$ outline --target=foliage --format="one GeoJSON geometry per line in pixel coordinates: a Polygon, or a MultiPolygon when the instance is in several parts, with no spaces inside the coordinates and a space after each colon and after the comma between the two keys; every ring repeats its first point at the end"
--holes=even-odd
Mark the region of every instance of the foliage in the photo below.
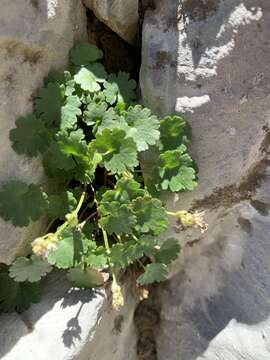
{"type": "Polygon", "coordinates": [[[41,295],[41,291],[40,287],[38,283],[31,283],[27,281],[23,282],[18,282],[12,279],[6,271],[2,271],[0,274],[0,312],[11,312],[15,310],[20,313],[26,310],[30,307],[31,303],[36,303],[40,301],[41,295]]]}
{"type": "Polygon", "coordinates": [[[53,72],[48,75],[44,87],[38,90],[34,102],[34,114],[17,120],[15,128],[9,133],[13,148],[18,153],[33,157],[42,155],[44,170],[47,176],[53,179],[59,192],[47,193],[39,186],[18,181],[12,181],[3,185],[0,191],[0,217],[22,228],[43,217],[50,219],[49,233],[43,234],[32,242],[33,255],[16,259],[7,271],[0,272],[0,311],[22,311],[39,298],[39,291],[36,283],[54,267],[67,270],[67,277],[75,286],[86,288],[101,286],[106,280],[105,274],[109,272],[112,278],[113,303],[118,309],[123,303],[123,294],[116,277],[120,270],[134,264],[141,269],[137,281],[139,285],[162,281],[167,278],[169,264],[177,258],[180,248],[177,240],[172,238],[160,243],[160,235],[164,236],[169,224],[163,202],[152,195],[163,190],[176,191],[192,190],[196,184],[196,173],[187,149],[191,133],[189,125],[179,116],[168,116],[160,120],[145,107],[134,104],[136,97],[136,83],[126,73],[108,74],[101,63],[103,52],[93,45],[82,43],[70,50],[70,69],[62,73],[53,72]],[[156,156],[151,178],[146,181],[142,177],[141,161],[143,153],[150,149],[156,156]]]}
{"type": "Polygon", "coordinates": [[[36,282],[40,280],[44,276],[52,270],[52,267],[48,263],[48,262],[40,258],[35,255],[32,255],[31,258],[22,257],[18,257],[9,268],[9,273],[10,277],[14,278],[15,281],[20,282],[28,281],[31,282],[36,282]]]}

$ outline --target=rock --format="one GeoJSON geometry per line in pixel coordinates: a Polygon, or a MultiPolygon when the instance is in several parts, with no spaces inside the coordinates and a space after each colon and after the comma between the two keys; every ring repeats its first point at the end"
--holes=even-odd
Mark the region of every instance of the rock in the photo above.
{"type": "Polygon", "coordinates": [[[268,1],[234,0],[227,1],[209,0],[198,0],[172,1],[156,0],[156,10],[149,10],[145,13],[142,43],[142,63],[140,81],[144,103],[161,116],[170,113],[183,114],[193,128],[192,154],[199,168],[199,186],[194,192],[164,197],[170,210],[182,209],[205,210],[209,229],[204,235],[195,230],[185,231],[178,235],[183,246],[182,255],[172,269],[171,279],[166,286],[161,286],[158,298],[162,305],[161,316],[161,325],[156,334],[158,360],[222,360],[259,359],[265,360],[270,358],[269,329],[269,279],[270,269],[268,264],[270,219],[269,179],[270,65],[268,60],[270,48],[268,32],[270,21],[270,5],[268,1]]]}
{"type": "Polygon", "coordinates": [[[101,21],[103,22],[110,28],[126,41],[131,44],[135,44],[138,39],[138,0],[127,0],[123,1],[119,0],[84,0],[85,5],[94,12],[95,16],[101,21]]]}
{"type": "Polygon", "coordinates": [[[4,360],[16,360],[21,359],[22,355],[29,360],[40,360],[55,359],[56,355],[58,360],[81,359],[87,359],[88,357],[82,358],[80,355],[87,343],[92,340],[97,328],[98,322],[100,321],[103,308],[106,302],[106,298],[104,290],[90,291],[71,288],[69,283],[63,280],[63,272],[55,276],[51,276],[44,290],[44,294],[41,302],[32,306],[29,310],[20,315],[16,314],[4,314],[0,315],[1,326],[0,333],[0,357],[4,360]]]}
{"type": "MultiPolygon", "coordinates": [[[[158,0],[155,12],[148,10],[145,15],[143,30],[141,79],[140,83],[145,104],[161,115],[177,112],[185,115],[193,129],[192,153],[199,166],[200,180],[196,195],[192,194],[191,199],[211,194],[214,189],[239,182],[255,162],[258,155],[258,149],[266,134],[268,123],[270,84],[270,65],[267,59],[270,47],[268,39],[269,11],[270,4],[266,1],[249,1],[241,2],[237,0],[226,2],[222,1],[210,11],[207,18],[201,21],[194,21],[191,13],[193,7],[188,6],[189,12],[184,14],[183,9],[178,9],[179,2],[158,0]]],[[[211,4],[215,1],[199,1],[202,7],[196,6],[196,1],[188,0],[184,3],[194,3],[194,14],[200,8],[204,9],[202,3],[211,4]]]]}
{"type": "Polygon", "coordinates": [[[126,303],[120,312],[113,311],[105,293],[104,289],[90,290],[82,290],[73,288],[65,279],[64,272],[55,272],[49,276],[43,289],[43,296],[40,303],[32,305],[29,310],[21,314],[4,314],[0,315],[1,326],[0,331],[0,359],[5,360],[20,360],[22,353],[27,360],[40,360],[55,359],[57,353],[57,360],[100,360],[125,360],[136,360],[136,335],[133,323],[133,314],[137,301],[131,294],[126,291],[126,303]]]}
{"type": "MultiPolygon", "coordinates": [[[[9,139],[9,132],[18,117],[31,113],[33,95],[35,91],[42,83],[43,79],[51,68],[59,68],[67,64],[69,50],[73,45],[75,41],[86,38],[86,21],[85,10],[80,1],[72,0],[68,2],[61,0],[28,0],[23,2],[19,0],[10,1],[4,0],[1,4],[0,27],[0,100],[1,113],[0,130],[1,138],[0,179],[1,184],[13,179],[18,179],[28,182],[39,182],[43,176],[39,158],[30,159],[16,154],[11,147],[9,139]]],[[[0,219],[0,230],[1,234],[0,245],[0,262],[11,262],[15,255],[24,251],[26,239],[31,240],[39,233],[42,224],[38,223],[33,224],[28,228],[16,228],[0,219]]]]}
{"type": "Polygon", "coordinates": [[[243,202],[212,215],[212,225],[206,236],[192,245],[187,245],[178,268],[184,269],[172,278],[166,288],[162,288],[160,295],[164,306],[161,313],[161,324],[157,339],[157,348],[159,359],[178,360],[221,360],[225,359],[236,360],[244,359],[257,360],[266,360],[270,358],[269,342],[270,330],[270,310],[269,301],[270,291],[269,236],[270,226],[269,215],[263,216],[247,202],[243,202]]]}
{"type": "MultiPolygon", "coordinates": [[[[107,302],[106,303],[102,310],[101,318],[99,322],[96,331],[92,340],[86,344],[78,359],[75,360],[138,360],[137,355],[137,335],[133,320],[134,312],[138,302],[138,296],[134,296],[128,281],[126,281],[122,288],[124,292],[125,303],[123,308],[119,311],[115,311],[111,308],[111,304],[107,302]]],[[[134,283],[130,285],[134,288],[134,283]]]]}

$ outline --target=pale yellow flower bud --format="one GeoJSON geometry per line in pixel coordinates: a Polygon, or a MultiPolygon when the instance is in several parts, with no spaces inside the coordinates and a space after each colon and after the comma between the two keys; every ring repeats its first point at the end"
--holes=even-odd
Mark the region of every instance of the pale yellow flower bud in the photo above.
{"type": "Polygon", "coordinates": [[[49,233],[45,235],[45,236],[37,238],[32,242],[32,249],[33,253],[40,257],[45,258],[47,258],[49,254],[51,251],[56,249],[59,242],[58,238],[57,237],[54,233],[49,233]]]}
{"type": "Polygon", "coordinates": [[[113,279],[111,287],[112,295],[112,306],[115,310],[119,311],[124,305],[124,299],[121,287],[120,287],[115,279],[113,279]]]}
{"type": "Polygon", "coordinates": [[[201,211],[201,212],[196,211],[193,213],[191,213],[187,211],[178,211],[176,213],[181,223],[184,227],[193,227],[200,228],[202,233],[206,231],[208,227],[208,224],[206,223],[204,219],[205,217],[205,211],[201,211]]]}

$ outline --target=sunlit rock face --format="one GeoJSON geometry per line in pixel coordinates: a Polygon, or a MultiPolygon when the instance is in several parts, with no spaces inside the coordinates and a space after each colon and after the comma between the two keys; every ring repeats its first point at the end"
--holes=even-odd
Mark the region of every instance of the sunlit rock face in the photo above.
{"type": "MultiPolygon", "coordinates": [[[[16,118],[31,113],[33,96],[37,88],[42,85],[43,80],[50,69],[64,67],[67,63],[69,50],[73,45],[75,41],[86,38],[86,21],[85,10],[81,2],[76,0],[67,1],[61,0],[29,0],[25,1],[17,0],[3,0],[1,4],[0,25],[0,111],[1,115],[0,124],[1,149],[0,164],[0,183],[2,184],[12,179],[18,179],[29,182],[39,182],[43,176],[39,158],[30,159],[16,154],[11,147],[9,139],[9,130],[14,127],[16,118]]],[[[16,253],[23,251],[26,238],[32,240],[39,231],[41,223],[33,224],[28,229],[22,228],[16,228],[0,219],[0,262],[10,262],[16,253]]]]}
{"type": "Polygon", "coordinates": [[[266,0],[257,1],[245,0],[168,1],[155,0],[155,9],[148,9],[145,13],[142,42],[141,86],[144,103],[161,116],[170,113],[183,114],[193,127],[192,154],[199,167],[199,186],[194,192],[166,198],[169,210],[184,209],[205,210],[209,230],[203,234],[196,230],[183,231],[179,234],[170,234],[178,237],[183,246],[181,258],[173,267],[170,281],[159,290],[162,305],[161,326],[156,335],[158,360],[238,360],[242,359],[265,360],[270,358],[269,330],[270,316],[269,298],[270,294],[269,236],[270,228],[269,168],[270,76],[270,44],[269,37],[270,15],[270,3],[266,0]]]}

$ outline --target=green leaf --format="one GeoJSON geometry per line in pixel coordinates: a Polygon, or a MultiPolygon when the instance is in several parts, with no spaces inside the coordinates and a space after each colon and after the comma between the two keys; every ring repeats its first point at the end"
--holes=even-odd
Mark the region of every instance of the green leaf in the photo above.
{"type": "Polygon", "coordinates": [[[64,84],[66,81],[66,70],[65,72],[53,70],[51,70],[48,75],[44,80],[44,84],[47,86],[50,83],[58,83],[60,85],[64,84]]]}
{"type": "Polygon", "coordinates": [[[178,116],[167,116],[162,120],[160,122],[160,128],[161,138],[162,150],[173,150],[177,148],[183,144],[188,144],[191,137],[191,128],[187,122],[182,118],[178,116]]]}
{"type": "Polygon", "coordinates": [[[144,253],[142,248],[139,243],[135,243],[137,242],[133,240],[129,241],[125,242],[127,243],[120,243],[114,244],[111,248],[111,261],[114,267],[123,268],[127,267],[135,262],[139,259],[143,257],[144,253]]]}
{"type": "Polygon", "coordinates": [[[86,66],[87,70],[90,71],[93,76],[96,80],[96,81],[100,83],[104,83],[108,75],[103,65],[99,63],[95,63],[86,66]]]}
{"type": "Polygon", "coordinates": [[[60,151],[64,154],[69,156],[82,157],[86,154],[87,150],[87,145],[84,139],[84,134],[82,129],[79,129],[75,131],[72,131],[69,133],[65,131],[59,132],[57,135],[57,140],[59,147],[60,151]]]}
{"type": "Polygon", "coordinates": [[[69,174],[68,172],[76,167],[76,163],[74,162],[73,158],[68,155],[63,153],[60,149],[59,145],[55,142],[53,142],[48,150],[44,155],[43,160],[43,164],[46,175],[53,178],[54,177],[60,177],[62,180],[66,178],[69,178],[69,174]]]}
{"type": "Polygon", "coordinates": [[[111,130],[116,129],[120,129],[125,131],[128,127],[123,117],[121,117],[117,114],[113,108],[109,108],[103,115],[101,119],[97,125],[97,132],[95,126],[94,130],[97,134],[101,134],[102,133],[104,129],[109,129],[111,130]]]}
{"type": "Polygon", "coordinates": [[[180,246],[178,240],[173,238],[169,238],[163,243],[158,253],[155,258],[156,262],[166,264],[170,264],[173,260],[177,259],[178,255],[180,251],[180,246]]]}
{"type": "Polygon", "coordinates": [[[103,58],[103,52],[96,47],[95,45],[87,43],[81,43],[72,48],[70,52],[70,56],[71,62],[75,65],[86,65],[90,63],[94,62],[103,58]]]}
{"type": "Polygon", "coordinates": [[[101,227],[102,227],[110,234],[114,233],[120,235],[125,233],[127,234],[131,233],[136,223],[136,218],[132,212],[132,210],[126,205],[121,205],[117,202],[113,202],[107,203],[102,203],[98,208],[98,210],[100,217],[99,223],[101,227]]]}
{"type": "Polygon", "coordinates": [[[129,107],[126,117],[127,122],[130,127],[128,134],[135,142],[139,151],[144,151],[148,149],[150,145],[155,145],[160,136],[159,129],[159,122],[156,116],[151,114],[151,110],[144,108],[140,105],[137,105],[133,107],[129,107]]]}
{"type": "Polygon", "coordinates": [[[65,215],[72,212],[76,207],[77,205],[77,201],[72,192],[70,191],[65,191],[58,195],[50,195],[48,198],[49,202],[49,206],[47,212],[50,217],[54,219],[60,218],[61,219],[65,219],[65,215]]]}
{"type": "Polygon", "coordinates": [[[76,95],[72,95],[74,96],[68,96],[65,104],[62,108],[61,113],[61,123],[60,128],[63,129],[70,129],[74,127],[74,126],[77,122],[77,116],[80,116],[82,113],[80,108],[81,104],[81,103],[78,96],[76,95]]]}
{"type": "Polygon", "coordinates": [[[143,233],[151,232],[155,235],[158,235],[168,228],[168,222],[167,217],[161,201],[150,196],[146,196],[144,197],[139,197],[135,199],[132,203],[134,212],[136,216],[137,220],[136,230],[143,233]]]}
{"type": "Polygon", "coordinates": [[[22,257],[18,257],[12,264],[9,269],[9,275],[17,282],[25,282],[23,281],[35,282],[39,281],[42,277],[46,276],[53,268],[44,260],[32,254],[31,258],[22,257]]]}
{"type": "Polygon", "coordinates": [[[68,280],[72,282],[76,287],[83,288],[92,288],[103,285],[104,283],[104,278],[102,274],[96,270],[87,268],[86,270],[82,270],[77,268],[73,268],[75,269],[70,269],[67,275],[68,280]]]}
{"type": "Polygon", "coordinates": [[[101,134],[97,134],[95,143],[95,147],[99,153],[103,156],[103,161],[106,168],[109,171],[120,174],[127,170],[132,169],[138,165],[137,152],[136,145],[131,138],[126,138],[126,133],[122,130],[115,129],[111,130],[105,128],[101,134]]]}
{"type": "Polygon", "coordinates": [[[87,150],[85,153],[81,153],[81,156],[76,158],[76,161],[77,165],[74,172],[74,177],[83,184],[85,185],[89,184],[93,181],[95,174],[96,169],[99,164],[100,164],[102,160],[102,156],[98,153],[96,151],[93,142],[91,142],[88,146],[87,150]]]}
{"type": "Polygon", "coordinates": [[[92,125],[97,121],[101,121],[107,109],[107,105],[105,102],[97,103],[93,102],[89,104],[88,103],[87,109],[85,112],[84,110],[83,119],[87,125],[92,125]]]}
{"type": "Polygon", "coordinates": [[[63,102],[60,86],[56,83],[49,83],[47,86],[38,90],[35,101],[35,112],[37,117],[41,117],[44,122],[46,126],[59,126],[61,118],[61,114],[62,100],[63,102]]]}
{"type": "MultiPolygon", "coordinates": [[[[136,97],[135,91],[136,87],[136,83],[135,80],[129,78],[129,74],[124,72],[120,72],[116,75],[117,74],[110,74],[108,77],[108,83],[112,84],[114,88],[117,87],[117,101],[120,102],[129,103],[133,101],[136,97]]],[[[116,90],[112,90],[112,86],[110,91],[114,91],[116,90]]]]}
{"type": "Polygon", "coordinates": [[[86,259],[86,262],[88,266],[94,269],[101,270],[106,266],[108,258],[105,248],[102,246],[100,246],[93,252],[88,255],[86,259]]]}
{"type": "Polygon", "coordinates": [[[119,202],[121,204],[128,204],[134,199],[138,197],[141,197],[145,195],[145,191],[141,188],[139,183],[134,180],[130,178],[122,178],[117,181],[114,189],[112,190],[107,190],[103,195],[101,200],[101,204],[107,202],[109,203],[115,201],[119,202]]]}
{"type": "Polygon", "coordinates": [[[48,148],[50,143],[50,139],[49,134],[42,121],[31,115],[26,117],[22,117],[16,120],[16,127],[10,131],[10,139],[12,142],[12,146],[15,151],[19,154],[25,154],[29,156],[36,156],[40,153],[44,153],[48,148]]]}
{"type": "Polygon", "coordinates": [[[166,265],[165,264],[157,263],[150,263],[152,264],[148,264],[145,268],[145,272],[137,279],[138,284],[141,285],[150,284],[156,282],[160,282],[166,280],[168,276],[168,269],[166,265]]]}
{"type": "Polygon", "coordinates": [[[14,226],[19,226],[21,227],[28,226],[31,220],[36,221],[44,214],[47,207],[47,196],[37,185],[33,184],[27,184],[23,182],[17,181],[12,181],[4,185],[3,185],[0,191],[0,216],[5,220],[11,220],[14,226]]]}
{"type": "Polygon", "coordinates": [[[79,231],[73,228],[67,229],[63,231],[59,237],[59,243],[58,248],[54,250],[49,254],[48,258],[48,262],[52,265],[56,266],[58,268],[65,269],[73,267],[80,263],[82,257],[85,251],[85,246],[84,242],[85,240],[83,234],[79,231]]]}
{"type": "Polygon", "coordinates": [[[4,272],[5,273],[0,273],[0,311],[9,313],[15,311],[20,313],[26,310],[30,307],[31,303],[36,303],[40,301],[41,295],[41,291],[38,283],[20,282],[15,281],[9,277],[8,273],[4,272]]]}
{"type": "Polygon", "coordinates": [[[182,146],[175,150],[169,150],[165,152],[160,155],[160,163],[158,168],[158,172],[161,179],[161,188],[164,190],[170,190],[174,192],[186,190],[193,190],[197,186],[196,177],[196,173],[193,166],[193,162],[190,156],[186,153],[186,149],[185,145],[180,145],[182,146]]]}
{"type": "Polygon", "coordinates": [[[112,105],[116,102],[117,98],[117,95],[119,91],[118,85],[115,83],[110,83],[106,81],[104,83],[104,89],[103,93],[107,102],[111,105],[112,105]]]}
{"type": "Polygon", "coordinates": [[[91,92],[95,92],[100,90],[101,88],[97,81],[96,77],[95,76],[91,71],[84,67],[82,67],[74,77],[75,82],[80,85],[83,90],[91,92]]]}

